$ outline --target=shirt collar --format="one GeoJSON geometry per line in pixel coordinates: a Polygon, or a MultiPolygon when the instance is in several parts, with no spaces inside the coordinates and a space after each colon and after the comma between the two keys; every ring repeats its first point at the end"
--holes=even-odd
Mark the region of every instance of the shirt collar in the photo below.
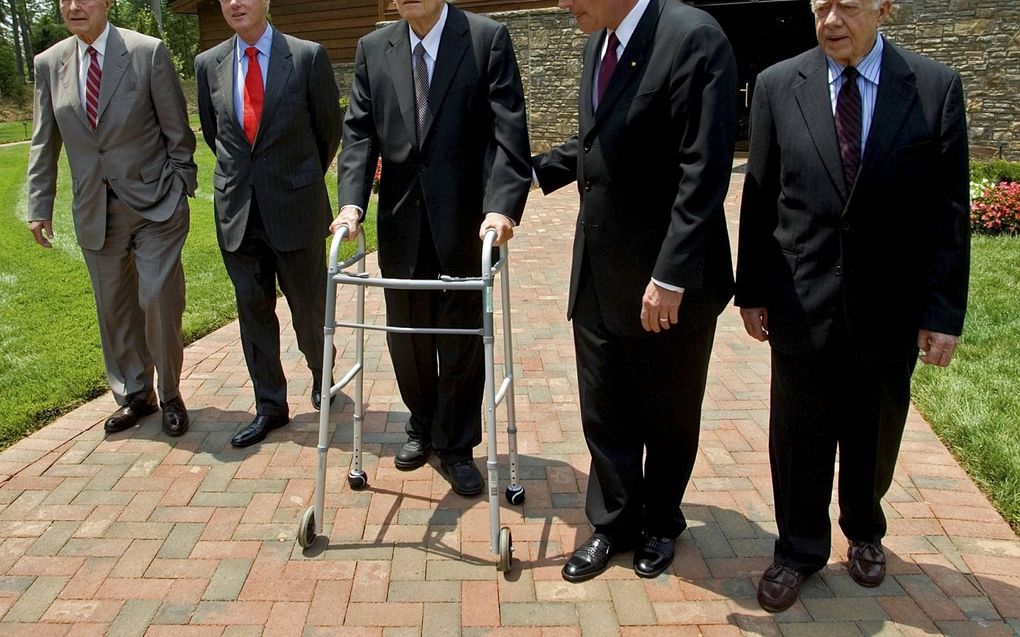
{"type": "Polygon", "coordinates": [[[650,0],[639,0],[628,14],[620,23],[615,32],[619,41],[625,49],[630,39],[633,35],[643,15],[649,4],[650,0]]]}
{"type": "MultiPolygon", "coordinates": [[[[272,47],[273,29],[271,25],[267,23],[267,27],[262,35],[254,45],[260,53],[268,58],[272,47]]],[[[236,36],[235,51],[236,60],[240,62],[245,56],[244,50],[249,46],[253,46],[246,43],[240,36],[236,36]]]]}
{"type": "MultiPolygon", "coordinates": [[[[884,47],[884,37],[880,34],[876,37],[876,41],[871,50],[860,62],[856,67],[861,76],[877,86],[879,82],[881,63],[884,47]]],[[[829,72],[829,84],[834,83],[839,76],[841,76],[846,67],[836,62],[831,58],[826,56],[829,72]]]]}
{"type": "Polygon", "coordinates": [[[84,57],[89,46],[92,46],[98,53],[101,58],[105,56],[105,50],[107,45],[109,32],[111,27],[108,20],[103,31],[91,44],[87,44],[78,37],[77,41],[80,59],[84,57]]]}
{"type": "Polygon", "coordinates": [[[413,52],[419,42],[422,43],[429,57],[433,60],[437,59],[439,45],[444,27],[448,17],[449,5],[444,2],[440,17],[437,22],[425,36],[424,38],[419,38],[414,32],[408,24],[408,29],[410,36],[410,50],[413,52]]]}

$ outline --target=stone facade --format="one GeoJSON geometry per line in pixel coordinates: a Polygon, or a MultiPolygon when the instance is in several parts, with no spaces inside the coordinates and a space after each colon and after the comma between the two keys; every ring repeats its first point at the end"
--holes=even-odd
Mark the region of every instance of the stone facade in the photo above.
{"type": "MultiPolygon", "coordinates": [[[[966,91],[970,141],[973,157],[1001,157],[1020,161],[1020,0],[897,0],[893,14],[883,30],[893,41],[954,67],[961,73],[966,91]]],[[[517,55],[527,98],[529,127],[533,150],[542,151],[571,137],[577,130],[577,100],[581,67],[581,52],[587,36],[581,33],[569,13],[558,9],[538,9],[492,14],[494,18],[508,25],[517,55]]],[[[352,65],[337,65],[337,78],[343,94],[349,89],[352,65]]]]}
{"type": "Polygon", "coordinates": [[[999,157],[1020,161],[1020,2],[1016,0],[897,0],[893,13],[882,31],[893,41],[951,66],[961,73],[966,94],[970,142],[973,156],[978,158],[999,157]]]}

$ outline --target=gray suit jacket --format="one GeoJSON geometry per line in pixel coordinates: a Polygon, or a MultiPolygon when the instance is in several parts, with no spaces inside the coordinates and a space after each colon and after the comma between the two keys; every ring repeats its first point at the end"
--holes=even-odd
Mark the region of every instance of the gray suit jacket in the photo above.
{"type": "Polygon", "coordinates": [[[197,169],[193,159],[195,137],[189,126],[183,93],[164,44],[158,39],[111,25],[103,67],[97,128],[92,130],[80,101],[76,36],[63,40],[35,57],[34,127],[28,168],[29,220],[51,220],[57,180],[57,162],[62,144],[66,149],[73,182],[73,216],[79,244],[86,249],[99,250],[105,242],[108,185],[123,202],[148,221],[166,221],[176,209],[183,193],[195,194],[197,169]]]}
{"type": "Polygon", "coordinates": [[[213,178],[218,239],[222,250],[237,251],[244,235],[253,193],[256,198],[268,239],[276,250],[289,251],[304,248],[325,238],[333,215],[323,177],[338,150],[341,126],[338,88],[325,50],[318,44],[288,36],[274,28],[261,120],[254,145],[248,143],[234,110],[234,50],[237,35],[200,54],[195,60],[199,110],[203,137],[217,157],[213,178]]]}

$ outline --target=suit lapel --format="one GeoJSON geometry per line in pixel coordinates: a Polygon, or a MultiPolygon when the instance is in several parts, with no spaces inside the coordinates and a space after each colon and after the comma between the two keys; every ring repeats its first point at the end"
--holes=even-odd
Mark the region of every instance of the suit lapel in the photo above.
{"type": "Polygon", "coordinates": [[[243,129],[237,119],[235,111],[235,95],[234,76],[236,64],[235,52],[237,35],[228,39],[229,48],[220,52],[222,56],[217,61],[216,73],[218,88],[217,94],[221,96],[221,103],[216,105],[218,109],[226,109],[227,119],[231,122],[236,133],[243,136],[243,129]]]}
{"type": "Polygon", "coordinates": [[[272,117],[279,104],[293,68],[292,53],[286,40],[282,33],[274,28],[271,53],[268,66],[263,105],[259,128],[255,140],[256,145],[261,140],[267,127],[267,123],[272,121],[272,117]]]}
{"type": "Polygon", "coordinates": [[[810,135],[828,173],[842,200],[846,201],[849,195],[842,166],[835,126],[829,89],[829,82],[826,59],[820,48],[814,53],[799,71],[803,79],[794,85],[794,94],[810,135]]]}
{"type": "Polygon", "coordinates": [[[882,165],[896,136],[896,132],[900,130],[917,97],[914,73],[894,46],[887,39],[884,43],[882,67],[875,107],[862,161],[862,171],[858,179],[858,184],[867,179],[882,165]]]}
{"type": "Polygon", "coordinates": [[[594,125],[593,90],[594,75],[601,43],[607,37],[604,29],[601,37],[593,36],[589,37],[584,51],[580,91],[579,118],[579,127],[583,137],[594,125]]]}
{"type": "Polygon", "coordinates": [[[409,27],[406,21],[401,20],[393,26],[393,32],[389,41],[389,48],[385,51],[390,75],[403,119],[408,132],[408,136],[413,142],[416,138],[415,125],[414,90],[414,84],[411,66],[411,55],[408,31],[409,27]]]}
{"type": "MultiPolygon", "coordinates": [[[[428,106],[429,104],[429,114],[439,112],[445,98],[450,85],[460,66],[460,62],[468,46],[470,38],[468,31],[466,19],[461,11],[450,5],[446,24],[441,37],[435,66],[429,88],[428,106]]],[[[425,130],[422,136],[422,146],[427,138],[432,124],[433,119],[430,115],[426,119],[425,130]]]]}
{"type": "Polygon", "coordinates": [[[111,102],[129,64],[128,57],[128,52],[118,28],[111,26],[109,32],[103,64],[97,119],[102,117],[104,112],[111,102]]]}
{"type": "MultiPolygon", "coordinates": [[[[596,126],[611,111],[614,104],[620,97],[626,87],[635,79],[642,75],[648,50],[654,41],[655,30],[663,7],[659,5],[658,0],[651,0],[627,44],[595,113],[595,122],[596,126]]],[[[596,58],[602,49],[601,43],[605,37],[605,33],[596,50],[595,54],[596,58]]],[[[588,81],[590,93],[592,81],[588,81]]]]}
{"type": "Polygon", "coordinates": [[[78,77],[79,69],[77,58],[79,51],[76,37],[73,36],[66,41],[69,45],[61,58],[60,67],[58,74],[60,78],[61,95],[60,99],[70,102],[83,125],[90,131],[93,130],[82,105],[79,90],[79,81],[78,77]]]}

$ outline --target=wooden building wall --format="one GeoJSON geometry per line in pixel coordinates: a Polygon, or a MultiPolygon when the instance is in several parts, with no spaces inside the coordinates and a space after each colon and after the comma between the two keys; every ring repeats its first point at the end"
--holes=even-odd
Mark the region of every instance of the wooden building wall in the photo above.
{"type": "MultiPolygon", "coordinates": [[[[326,48],[334,65],[353,62],[356,44],[359,38],[373,29],[378,21],[399,18],[392,0],[272,0],[270,14],[273,24],[290,35],[318,42],[326,48]]],[[[222,17],[218,0],[179,0],[171,4],[172,11],[183,13],[196,13],[199,17],[199,47],[205,51],[233,34],[222,17]]],[[[456,6],[480,13],[556,6],[556,0],[460,0],[456,6]]]]}

